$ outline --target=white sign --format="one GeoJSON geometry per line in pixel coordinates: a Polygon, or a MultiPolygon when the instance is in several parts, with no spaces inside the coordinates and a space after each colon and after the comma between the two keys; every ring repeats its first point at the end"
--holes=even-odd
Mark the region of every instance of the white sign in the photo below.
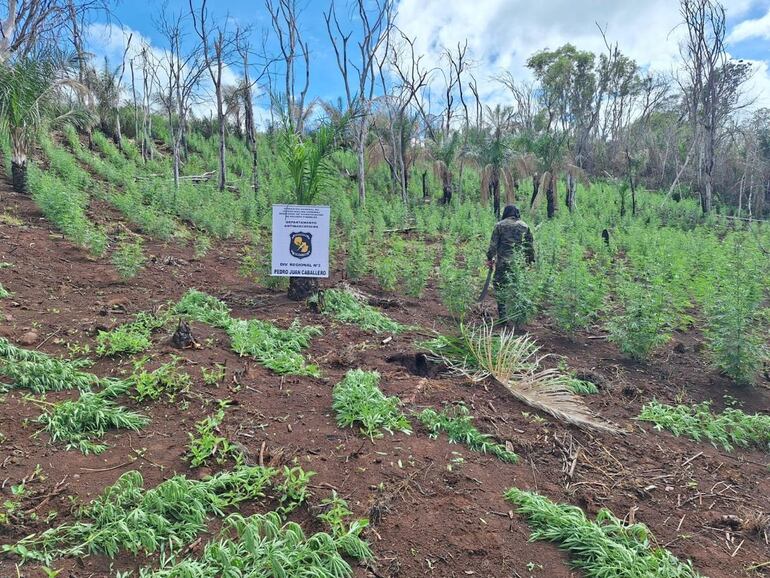
{"type": "Polygon", "coordinates": [[[296,205],[273,205],[272,234],[272,276],[315,277],[329,277],[330,208],[326,206],[296,205]]]}

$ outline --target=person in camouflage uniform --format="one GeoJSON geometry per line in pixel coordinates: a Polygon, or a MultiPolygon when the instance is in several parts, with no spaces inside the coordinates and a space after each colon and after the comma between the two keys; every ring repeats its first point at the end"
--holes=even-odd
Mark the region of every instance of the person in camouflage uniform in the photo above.
{"type": "Polygon", "coordinates": [[[505,305],[501,297],[502,289],[506,282],[514,251],[522,251],[528,265],[535,261],[534,242],[533,236],[529,227],[521,218],[519,209],[513,205],[507,205],[504,210],[501,221],[495,225],[487,254],[487,265],[491,269],[495,266],[494,282],[495,296],[497,300],[500,321],[504,322],[506,317],[505,305]]]}

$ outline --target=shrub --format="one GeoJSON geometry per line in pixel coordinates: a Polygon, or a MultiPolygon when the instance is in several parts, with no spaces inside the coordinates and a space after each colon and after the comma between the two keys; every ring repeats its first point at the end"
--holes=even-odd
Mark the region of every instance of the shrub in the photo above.
{"type": "Polygon", "coordinates": [[[551,304],[550,313],[560,328],[571,334],[578,330],[587,328],[597,318],[605,296],[603,285],[598,277],[592,275],[579,249],[575,248],[571,253],[567,264],[555,278],[551,291],[551,304]]]}
{"type": "Polygon", "coordinates": [[[523,325],[530,321],[537,313],[537,296],[535,292],[536,286],[526,264],[524,256],[520,251],[514,251],[511,260],[504,285],[500,289],[500,294],[496,296],[498,300],[502,300],[505,308],[506,320],[518,325],[523,325]]]}
{"type": "Polygon", "coordinates": [[[666,295],[662,289],[646,283],[627,281],[622,283],[619,290],[622,312],[613,315],[607,325],[610,333],[610,340],[618,345],[622,353],[626,354],[638,361],[646,360],[654,349],[668,342],[670,337],[667,331],[669,324],[669,319],[666,302],[666,295]]]}
{"type": "Polygon", "coordinates": [[[132,278],[142,269],[145,261],[143,250],[143,240],[138,237],[132,242],[125,237],[123,237],[116,250],[113,254],[111,260],[121,276],[124,280],[132,278]]]}
{"type": "Polygon", "coordinates": [[[392,433],[398,431],[409,434],[411,431],[409,422],[399,409],[400,401],[397,397],[386,397],[378,387],[380,377],[377,372],[369,372],[358,369],[348,371],[344,379],[333,388],[333,408],[337,414],[337,422],[342,427],[352,427],[355,423],[359,424],[361,433],[371,438],[382,437],[382,430],[392,433]]]}

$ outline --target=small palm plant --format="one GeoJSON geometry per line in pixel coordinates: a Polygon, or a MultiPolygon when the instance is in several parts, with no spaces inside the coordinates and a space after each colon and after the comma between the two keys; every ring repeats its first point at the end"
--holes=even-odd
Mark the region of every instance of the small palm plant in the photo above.
{"type": "MultiPolygon", "coordinates": [[[[282,154],[288,167],[291,183],[291,192],[294,204],[303,205],[312,204],[318,195],[331,185],[334,179],[334,168],[329,160],[336,147],[336,138],[344,124],[344,119],[342,125],[325,124],[318,128],[312,138],[305,138],[288,129],[283,133],[282,154]]],[[[288,295],[290,299],[301,301],[318,292],[318,280],[314,278],[290,277],[288,295]]]]}
{"type": "Polygon", "coordinates": [[[74,61],[70,58],[36,56],[21,59],[13,63],[0,64],[0,129],[9,137],[11,148],[12,184],[15,191],[24,194],[28,193],[27,182],[27,164],[32,143],[41,127],[49,120],[56,122],[75,121],[82,117],[83,112],[70,109],[62,112],[60,108],[63,99],[58,98],[64,89],[82,91],[84,87],[68,77],[74,61]]]}

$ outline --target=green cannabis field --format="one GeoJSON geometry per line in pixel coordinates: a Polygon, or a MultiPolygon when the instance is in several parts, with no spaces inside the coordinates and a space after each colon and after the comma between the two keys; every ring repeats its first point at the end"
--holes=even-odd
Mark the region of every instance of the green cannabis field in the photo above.
{"type": "Polygon", "coordinates": [[[322,14],[346,99],[324,100],[308,89],[311,53],[295,0],[267,1],[268,27],[260,54],[252,29],[193,1],[177,14],[166,4],[155,23],[163,50],[122,31],[120,66],[95,64],[79,36],[96,15],[92,5],[58,1],[9,6],[17,17],[0,22],[0,577],[197,578],[393,578],[472,576],[502,578],[770,577],[770,115],[741,98],[752,64],[727,55],[725,8],[715,0],[681,0],[681,76],[675,82],[627,58],[599,27],[607,53],[584,52],[571,44],[535,52],[523,63],[532,84],[502,73],[489,80],[506,94],[485,92],[461,43],[443,52],[437,69],[424,71],[417,40],[396,25],[399,2],[357,3],[356,35],[346,35],[341,3],[322,14]],[[271,276],[273,206],[292,204],[330,207],[330,276],[323,279],[271,276]],[[503,276],[493,275],[487,248],[507,205],[516,205],[534,240],[534,259],[518,241],[503,276]],[[61,31],[72,37],[73,55],[62,49],[61,31]]]}

